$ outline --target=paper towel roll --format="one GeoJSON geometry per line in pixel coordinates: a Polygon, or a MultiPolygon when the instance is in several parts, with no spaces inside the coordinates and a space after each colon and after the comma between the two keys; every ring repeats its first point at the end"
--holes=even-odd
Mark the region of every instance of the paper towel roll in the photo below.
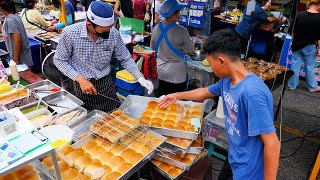
{"type": "Polygon", "coordinates": [[[223,105],[223,101],[221,96],[220,95],[217,108],[216,115],[218,118],[224,118],[223,105]]]}

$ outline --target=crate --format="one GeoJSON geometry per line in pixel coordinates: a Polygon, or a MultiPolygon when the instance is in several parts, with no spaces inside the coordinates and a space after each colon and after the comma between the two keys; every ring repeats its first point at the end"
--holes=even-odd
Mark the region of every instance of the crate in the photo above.
{"type": "Polygon", "coordinates": [[[122,71],[117,72],[115,83],[115,84],[117,87],[117,89],[118,93],[125,97],[129,95],[144,95],[144,88],[135,80],[130,75],[126,76],[128,73],[126,70],[122,70],[122,71]]]}
{"type": "Polygon", "coordinates": [[[205,117],[205,124],[203,130],[203,132],[204,140],[212,143],[216,145],[221,147],[226,150],[228,149],[228,138],[227,133],[225,128],[224,119],[217,118],[216,115],[216,110],[214,110],[205,117]]]}

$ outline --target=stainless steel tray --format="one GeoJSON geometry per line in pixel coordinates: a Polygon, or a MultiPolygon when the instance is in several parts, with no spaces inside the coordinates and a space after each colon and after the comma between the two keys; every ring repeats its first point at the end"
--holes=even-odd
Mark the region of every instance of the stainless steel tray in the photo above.
{"type": "Polygon", "coordinates": [[[22,85],[20,83],[17,88],[17,84],[15,84],[10,86],[10,90],[6,92],[0,93],[0,97],[6,95],[10,94],[14,92],[14,89],[19,90],[26,88],[22,85]]]}
{"type": "Polygon", "coordinates": [[[55,180],[55,179],[49,172],[45,166],[38,160],[34,161],[31,164],[34,166],[37,171],[39,175],[42,180],[55,180]]]}
{"type": "Polygon", "coordinates": [[[49,106],[50,107],[59,114],[62,114],[84,104],[83,101],[82,101],[73,95],[69,93],[66,91],[62,91],[55,93],[45,97],[43,99],[49,106]],[[55,105],[66,107],[66,108],[59,107],[51,105],[49,104],[57,104],[55,105]]]}
{"type": "Polygon", "coordinates": [[[174,180],[179,179],[181,176],[185,171],[184,169],[178,176],[174,177],[172,177],[159,167],[152,163],[150,164],[153,164],[154,169],[156,170],[167,179],[174,180]]]}
{"type": "Polygon", "coordinates": [[[195,164],[200,160],[204,158],[207,154],[208,150],[205,148],[204,147],[202,151],[204,151],[206,152],[202,155],[198,157],[196,157],[193,163],[193,166],[195,164]]]}
{"type": "MultiPolygon", "coordinates": [[[[157,98],[147,97],[141,96],[129,95],[124,101],[118,109],[122,110],[131,116],[139,120],[142,114],[145,110],[149,101],[159,101],[159,99],[157,98]]],[[[182,138],[196,140],[201,130],[198,132],[190,132],[184,131],[165,128],[154,127],[150,127],[150,129],[162,135],[167,136],[182,138]]],[[[202,106],[203,111],[204,110],[203,105],[203,103],[190,102],[182,101],[178,101],[178,103],[182,104],[195,105],[202,106]]],[[[202,123],[202,118],[201,120],[201,125],[202,123]]],[[[203,117],[203,113],[202,111],[202,115],[203,117]]]]}
{"type": "Polygon", "coordinates": [[[81,113],[82,114],[78,114],[81,116],[76,116],[72,117],[72,119],[68,121],[64,124],[62,124],[69,127],[74,124],[81,119],[87,115],[87,110],[84,108],[80,106],[79,106],[74,109],[68,111],[62,114],[56,115],[52,118],[54,119],[58,118],[69,113],[73,111],[80,111],[81,113]]]}
{"type": "MultiPolygon", "coordinates": [[[[179,161],[177,161],[169,157],[168,157],[161,152],[157,151],[156,154],[153,159],[157,160],[164,163],[177,167],[181,169],[189,171],[190,167],[193,164],[189,165],[185,164],[179,161]]],[[[194,160],[195,159],[191,160],[194,161],[194,160]]]]}
{"type": "MultiPolygon", "coordinates": [[[[19,110],[22,111],[26,109],[34,107],[38,105],[38,102],[35,102],[28,104],[24,106],[19,107],[19,110]]],[[[44,107],[47,108],[48,108],[48,105],[42,101],[41,100],[40,105],[46,106],[44,107]]]]}
{"type": "Polygon", "coordinates": [[[108,114],[107,113],[97,110],[93,110],[95,111],[92,111],[85,116],[81,118],[74,123],[69,126],[74,132],[73,140],[74,142],[78,141],[78,138],[84,134],[89,133],[89,129],[91,124],[96,121],[100,119],[104,116],[108,114]]]}
{"type": "MultiPolygon", "coordinates": [[[[47,80],[43,80],[26,86],[26,88],[31,90],[33,89],[37,90],[38,89],[48,90],[54,88],[62,88],[60,87],[49,80],[45,79],[47,80]]],[[[42,98],[51,94],[53,94],[53,92],[36,92],[36,94],[40,97],[38,98],[42,98]]]]}
{"type": "Polygon", "coordinates": [[[190,147],[187,151],[187,153],[198,154],[200,154],[203,148],[204,147],[190,147]]]}
{"type": "MultiPolygon", "coordinates": [[[[155,150],[154,150],[144,157],[141,161],[136,164],[119,178],[119,180],[125,180],[129,178],[136,172],[146,164],[155,154],[155,150]]],[[[83,146],[84,143],[95,138],[95,136],[91,134],[91,135],[88,136],[73,144],[72,146],[75,147],[79,148],[83,146]]],[[[162,143],[166,141],[166,138],[152,131],[148,130],[146,133],[151,135],[157,138],[162,140],[162,143]]]]}
{"type": "Polygon", "coordinates": [[[9,101],[3,104],[3,107],[7,110],[9,110],[15,108],[23,107],[33,103],[37,102],[37,97],[33,94],[30,93],[29,99],[27,94],[27,96],[20,97],[11,101],[9,101]],[[18,103],[16,102],[18,101],[22,102],[19,100],[21,100],[24,99],[24,102],[23,103],[19,103],[19,105],[12,108],[13,107],[7,107],[10,106],[10,104],[14,103],[18,103]]]}
{"type": "Polygon", "coordinates": [[[170,151],[176,154],[183,155],[185,155],[187,153],[188,149],[183,149],[174,145],[171,144],[167,142],[163,143],[161,147],[166,150],[170,151]]]}

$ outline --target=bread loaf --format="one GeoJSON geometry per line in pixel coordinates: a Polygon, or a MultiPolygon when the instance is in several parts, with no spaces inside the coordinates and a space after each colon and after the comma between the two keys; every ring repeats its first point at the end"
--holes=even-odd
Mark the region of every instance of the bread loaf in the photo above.
{"type": "Polygon", "coordinates": [[[89,176],[94,179],[98,179],[98,178],[102,177],[102,176],[105,172],[104,168],[103,167],[100,163],[92,163],[88,165],[84,170],[84,174],[89,176]]]}

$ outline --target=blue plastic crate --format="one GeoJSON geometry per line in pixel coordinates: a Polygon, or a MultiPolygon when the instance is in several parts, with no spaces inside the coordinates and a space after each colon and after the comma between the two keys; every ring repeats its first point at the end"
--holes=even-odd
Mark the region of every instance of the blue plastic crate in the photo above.
{"type": "Polygon", "coordinates": [[[143,95],[144,93],[144,89],[138,82],[130,83],[118,78],[116,78],[115,85],[117,86],[117,90],[119,93],[120,94],[126,97],[126,96],[131,95],[143,95]]]}

